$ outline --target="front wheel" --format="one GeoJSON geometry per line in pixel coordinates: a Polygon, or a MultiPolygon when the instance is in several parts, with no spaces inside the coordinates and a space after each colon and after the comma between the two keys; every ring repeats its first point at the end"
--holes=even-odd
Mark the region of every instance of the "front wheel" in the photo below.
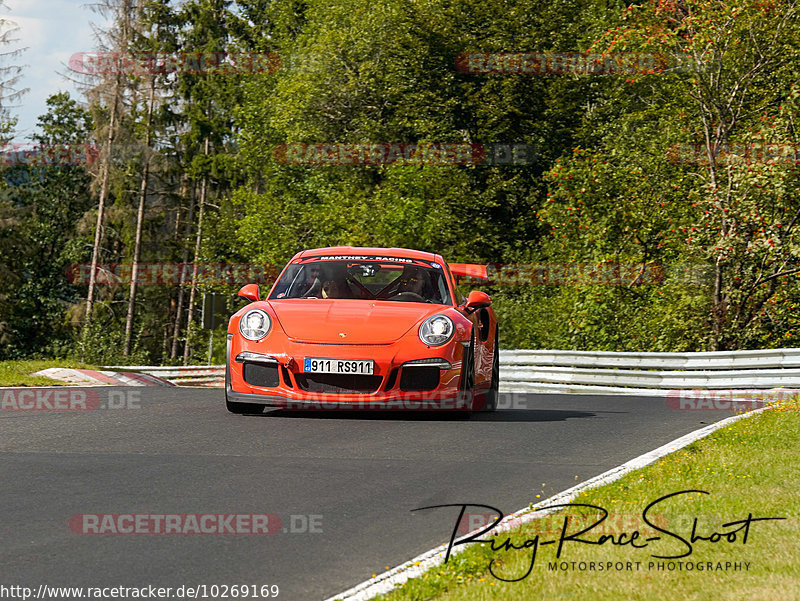
{"type": "Polygon", "coordinates": [[[496,329],[495,333],[493,357],[492,362],[492,369],[490,387],[486,394],[486,398],[484,411],[489,412],[494,412],[497,408],[499,393],[499,358],[498,335],[497,337],[498,330],[496,329]]]}
{"type": "Polygon", "coordinates": [[[465,400],[469,409],[459,409],[459,413],[463,413],[463,417],[467,418],[471,416],[475,393],[475,386],[474,382],[475,374],[474,370],[475,348],[475,336],[473,331],[468,349],[465,352],[462,361],[462,371],[459,398],[465,400]]]}

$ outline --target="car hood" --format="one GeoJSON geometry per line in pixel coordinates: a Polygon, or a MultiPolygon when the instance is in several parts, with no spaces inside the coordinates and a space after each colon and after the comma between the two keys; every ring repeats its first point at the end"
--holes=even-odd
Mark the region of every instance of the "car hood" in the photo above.
{"type": "Polygon", "coordinates": [[[269,302],[281,326],[289,338],[299,342],[313,342],[335,344],[390,344],[400,338],[427,316],[441,312],[446,307],[424,303],[338,299],[294,299],[290,300],[273,300],[269,302]]]}

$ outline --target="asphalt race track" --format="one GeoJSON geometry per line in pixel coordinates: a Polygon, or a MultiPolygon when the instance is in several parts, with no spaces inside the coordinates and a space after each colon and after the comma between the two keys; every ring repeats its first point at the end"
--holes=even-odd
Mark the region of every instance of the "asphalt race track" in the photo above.
{"type": "Polygon", "coordinates": [[[4,584],[109,587],[117,586],[278,585],[282,601],[324,599],[448,540],[458,510],[410,511],[418,507],[450,503],[484,503],[509,513],[528,505],[545,487],[542,499],[732,413],[725,411],[681,411],[670,409],[664,398],[576,395],[519,395],[505,405],[517,407],[465,420],[456,415],[271,412],[256,416],[236,416],[226,412],[220,389],[180,388],[98,388],[100,408],[86,411],[0,411],[0,579],[4,584]],[[272,535],[234,534],[80,534],[70,528],[71,515],[100,514],[277,513],[281,527],[272,535]],[[106,408],[109,393],[116,408],[106,408]]]}

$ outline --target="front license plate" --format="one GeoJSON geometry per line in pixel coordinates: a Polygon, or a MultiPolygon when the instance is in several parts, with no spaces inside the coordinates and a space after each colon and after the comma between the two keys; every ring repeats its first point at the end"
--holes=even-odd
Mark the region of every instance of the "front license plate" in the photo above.
{"type": "Polygon", "coordinates": [[[357,374],[360,375],[373,375],[374,367],[374,361],[370,360],[346,360],[323,358],[307,358],[304,359],[304,372],[309,373],[357,374]]]}

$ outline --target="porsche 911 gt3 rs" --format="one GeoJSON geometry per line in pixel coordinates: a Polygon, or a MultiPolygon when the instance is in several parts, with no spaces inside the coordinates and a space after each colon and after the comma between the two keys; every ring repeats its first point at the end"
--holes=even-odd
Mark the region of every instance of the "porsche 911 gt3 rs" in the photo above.
{"type": "Polygon", "coordinates": [[[498,392],[498,368],[497,321],[488,294],[473,290],[466,299],[458,296],[454,276],[487,277],[485,265],[447,264],[439,254],[399,248],[334,247],[302,251],[293,257],[263,299],[256,284],[245,285],[238,294],[251,302],[233,315],[228,326],[225,389],[227,409],[234,413],[260,413],[265,406],[289,409],[320,409],[495,410],[498,392]]]}

